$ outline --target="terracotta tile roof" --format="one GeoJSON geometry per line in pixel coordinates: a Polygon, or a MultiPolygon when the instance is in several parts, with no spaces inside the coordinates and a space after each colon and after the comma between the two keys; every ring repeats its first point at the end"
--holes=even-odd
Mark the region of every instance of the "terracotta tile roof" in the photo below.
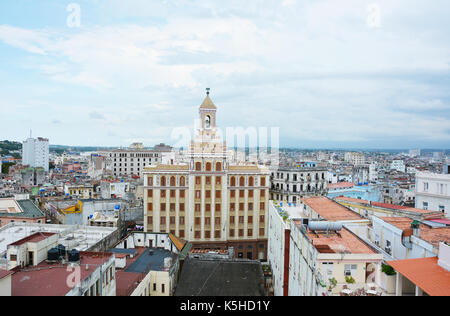
{"type": "Polygon", "coordinates": [[[309,198],[303,198],[302,201],[311,208],[322,217],[329,221],[352,220],[359,220],[363,218],[358,214],[335,202],[326,197],[311,197],[309,198]]]}
{"type": "Polygon", "coordinates": [[[450,296],[450,272],[441,267],[437,263],[439,258],[435,257],[425,258],[388,261],[388,264],[394,268],[399,273],[418,286],[430,296],[450,296]]]}
{"type": "MultiPolygon", "coordinates": [[[[436,247],[438,247],[440,241],[450,242],[450,227],[435,228],[431,228],[428,226],[420,223],[420,239],[421,239],[431,244],[436,247]]],[[[381,220],[394,226],[406,232],[408,232],[411,228],[411,222],[414,221],[410,218],[404,217],[380,217],[381,220]]]]}
{"type": "Polygon", "coordinates": [[[354,254],[376,254],[377,252],[366,244],[360,239],[349,231],[345,227],[337,233],[327,233],[319,233],[317,234],[313,232],[308,230],[307,234],[316,249],[321,253],[339,253],[348,252],[354,254]]]}
{"type": "Polygon", "coordinates": [[[353,183],[349,182],[341,182],[337,183],[327,184],[327,188],[329,189],[333,189],[346,188],[353,187],[354,185],[353,183]]]}
{"type": "Polygon", "coordinates": [[[140,273],[128,272],[117,270],[116,271],[116,296],[130,296],[145,276],[145,275],[140,273]]]}

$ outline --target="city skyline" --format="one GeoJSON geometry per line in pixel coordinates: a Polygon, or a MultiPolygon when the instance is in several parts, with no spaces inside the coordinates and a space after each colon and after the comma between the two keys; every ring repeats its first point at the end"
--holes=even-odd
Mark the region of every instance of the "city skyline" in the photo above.
{"type": "Polygon", "coordinates": [[[195,109],[201,104],[206,86],[211,88],[211,97],[219,108],[220,126],[265,127],[280,127],[280,147],[303,148],[347,148],[374,149],[449,148],[450,140],[449,43],[449,23],[446,18],[450,3],[437,0],[434,7],[420,1],[376,1],[350,1],[339,3],[324,0],[308,3],[293,0],[277,1],[260,1],[244,6],[237,1],[230,1],[225,4],[184,1],[130,1],[126,5],[113,1],[75,1],[80,10],[79,27],[69,3],[5,1],[0,4],[0,70],[2,103],[1,133],[2,138],[23,142],[32,128],[34,135],[50,138],[50,143],[73,146],[126,146],[134,142],[142,142],[148,146],[163,142],[171,145],[175,141],[169,137],[174,128],[193,125],[195,109]]]}

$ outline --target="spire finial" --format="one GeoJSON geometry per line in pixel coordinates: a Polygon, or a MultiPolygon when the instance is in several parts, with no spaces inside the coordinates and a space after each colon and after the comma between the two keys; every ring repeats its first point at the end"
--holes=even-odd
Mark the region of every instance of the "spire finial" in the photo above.
{"type": "Polygon", "coordinates": [[[210,92],[210,88],[206,88],[206,93],[208,96],[210,92]]]}

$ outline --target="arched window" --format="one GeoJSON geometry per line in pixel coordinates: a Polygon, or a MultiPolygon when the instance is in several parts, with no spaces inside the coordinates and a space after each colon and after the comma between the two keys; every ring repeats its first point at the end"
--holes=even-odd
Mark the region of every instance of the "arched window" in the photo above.
{"type": "Polygon", "coordinates": [[[207,162],[206,165],[206,171],[211,171],[212,167],[212,164],[209,162],[207,162]]]}
{"type": "Polygon", "coordinates": [[[249,177],[249,186],[253,186],[254,185],[254,181],[253,177],[249,177]]]}
{"type": "Polygon", "coordinates": [[[197,171],[201,171],[201,162],[196,162],[195,166],[195,170],[197,171]]]}
{"type": "Polygon", "coordinates": [[[183,177],[180,177],[180,186],[185,186],[185,177],[181,176],[183,177]]]}
{"type": "Polygon", "coordinates": [[[236,186],[236,182],[235,177],[231,177],[230,181],[230,185],[232,186],[236,186]]]}
{"type": "Polygon", "coordinates": [[[170,186],[172,186],[172,187],[176,185],[175,177],[173,175],[170,179],[170,186]]]}
{"type": "Polygon", "coordinates": [[[220,162],[216,162],[216,171],[221,171],[222,167],[221,169],[221,163],[220,162]]]}
{"type": "Polygon", "coordinates": [[[166,186],[166,181],[165,176],[162,176],[161,179],[161,186],[166,186]]]}
{"type": "Polygon", "coordinates": [[[245,186],[245,179],[242,175],[242,177],[240,177],[239,184],[241,187],[244,186],[245,186]]]}
{"type": "Polygon", "coordinates": [[[211,118],[209,115],[206,115],[205,120],[205,126],[206,128],[210,128],[211,118]]]}

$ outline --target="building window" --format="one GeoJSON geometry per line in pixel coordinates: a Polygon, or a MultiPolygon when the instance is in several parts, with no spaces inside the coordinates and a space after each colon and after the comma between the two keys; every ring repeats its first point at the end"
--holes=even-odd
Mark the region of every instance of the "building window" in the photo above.
{"type": "Polygon", "coordinates": [[[206,175],[205,180],[206,185],[211,185],[211,176],[207,176],[206,175]]]}
{"type": "Polygon", "coordinates": [[[260,227],[259,232],[260,237],[264,236],[265,232],[264,233],[264,228],[261,228],[260,227]]]}
{"type": "Polygon", "coordinates": [[[151,197],[149,198],[153,197],[153,190],[149,189],[151,190],[148,190],[148,197],[151,197]]]}
{"type": "Polygon", "coordinates": [[[152,205],[152,203],[148,203],[148,208],[147,209],[148,211],[152,211],[153,210],[152,205]]]}
{"type": "Polygon", "coordinates": [[[207,162],[206,165],[206,171],[211,171],[212,167],[211,163],[209,162],[207,162]]]}
{"type": "Polygon", "coordinates": [[[235,217],[234,216],[230,216],[230,223],[233,224],[235,223],[235,217]]]}
{"type": "Polygon", "coordinates": [[[253,198],[253,190],[251,189],[252,190],[248,190],[248,196],[249,198],[253,198]]]}
{"type": "Polygon", "coordinates": [[[357,265],[355,264],[345,264],[344,271],[344,275],[347,276],[352,276],[352,277],[356,275],[357,267],[357,265]]]}
{"type": "Polygon", "coordinates": [[[221,171],[222,170],[221,166],[221,163],[220,162],[216,162],[216,171],[221,171]]]}
{"type": "Polygon", "coordinates": [[[235,177],[231,177],[230,182],[230,186],[236,186],[236,181],[235,177]]]}
{"type": "Polygon", "coordinates": [[[250,186],[254,186],[254,178],[253,177],[249,177],[249,184],[248,185],[250,186]]]}
{"type": "Polygon", "coordinates": [[[185,177],[180,177],[180,186],[185,186],[185,177]]]}
{"type": "Polygon", "coordinates": [[[161,225],[165,225],[166,223],[166,218],[164,217],[160,217],[160,221],[161,225]]]}
{"type": "Polygon", "coordinates": [[[442,211],[440,212],[445,213],[445,206],[441,205],[439,205],[439,211],[442,211]]]}
{"type": "Polygon", "coordinates": [[[181,213],[182,212],[186,210],[185,209],[184,203],[180,203],[179,205],[179,209],[181,213]]]}
{"type": "Polygon", "coordinates": [[[161,179],[161,186],[166,186],[166,180],[165,176],[162,176],[161,179]]]}
{"type": "Polygon", "coordinates": [[[160,209],[162,212],[166,211],[166,204],[165,203],[161,203],[160,205],[160,209]]]}
{"type": "Polygon", "coordinates": [[[184,216],[180,216],[182,217],[179,217],[179,223],[180,225],[184,225],[185,224],[185,220],[184,216]]]}
{"type": "Polygon", "coordinates": [[[220,190],[216,190],[215,195],[216,198],[221,198],[221,191],[220,190]]]}
{"type": "Polygon", "coordinates": [[[245,186],[245,178],[244,177],[240,177],[239,184],[242,188],[243,187],[245,186]]]}
{"type": "Polygon", "coordinates": [[[230,237],[235,237],[235,233],[234,229],[230,229],[230,237]]]}
{"type": "Polygon", "coordinates": [[[201,171],[201,162],[196,162],[195,167],[196,165],[195,170],[197,171],[201,171]]]}
{"type": "Polygon", "coordinates": [[[173,175],[170,179],[170,186],[174,187],[176,185],[176,181],[174,176],[173,175]]]}
{"type": "Polygon", "coordinates": [[[185,196],[185,190],[180,190],[179,192],[180,198],[184,198],[185,196]]]}
{"type": "Polygon", "coordinates": [[[423,202],[423,208],[424,210],[428,210],[428,202],[423,202]]]}
{"type": "Polygon", "coordinates": [[[160,196],[161,198],[165,198],[166,194],[166,191],[165,190],[161,190],[160,192],[160,196]]]}

